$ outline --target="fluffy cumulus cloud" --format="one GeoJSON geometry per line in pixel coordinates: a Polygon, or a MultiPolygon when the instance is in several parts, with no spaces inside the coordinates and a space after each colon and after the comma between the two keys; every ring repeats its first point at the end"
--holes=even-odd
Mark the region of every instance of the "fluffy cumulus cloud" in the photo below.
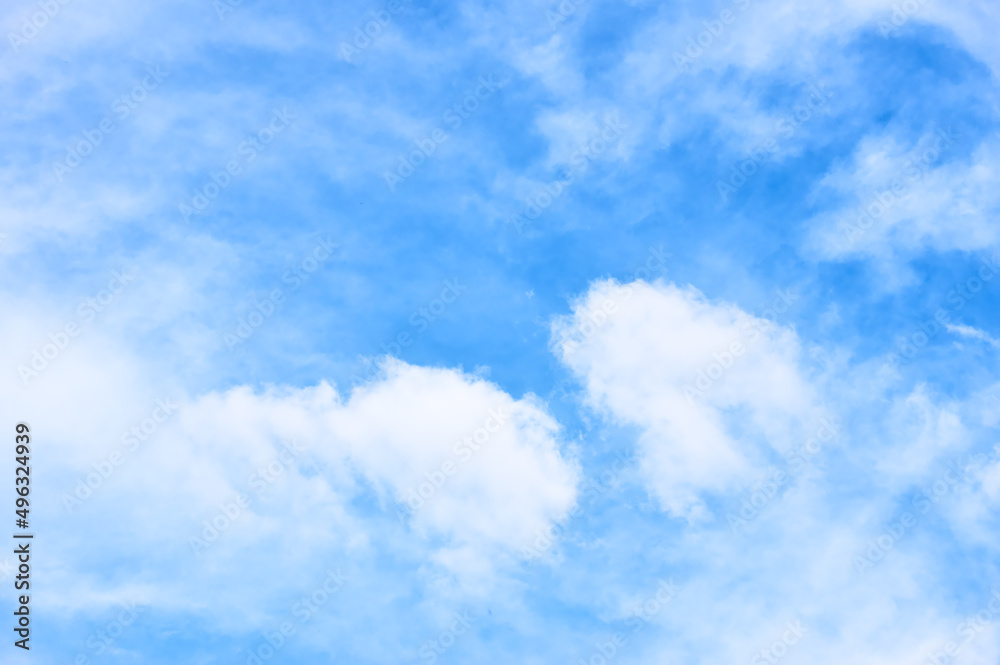
{"type": "MultiPolygon", "coordinates": [[[[201,525],[187,524],[191,553],[198,557],[211,555],[217,540],[234,556],[252,546],[266,547],[278,533],[277,525],[304,538],[360,547],[376,538],[349,504],[370,490],[384,513],[407,527],[416,546],[461,580],[480,578],[563,515],[575,503],[577,472],[559,440],[559,427],[534,397],[515,399],[491,383],[455,370],[419,367],[392,360],[384,366],[382,376],[345,397],[325,383],[312,388],[274,387],[260,393],[243,386],[203,396],[174,407],[177,414],[160,433],[156,451],[145,461],[152,478],[138,472],[115,490],[124,501],[133,502],[138,491],[182,507],[187,515],[205,515],[201,525]],[[316,533],[318,515],[327,515],[326,534],[316,533]],[[230,520],[235,526],[226,539],[215,532],[228,532],[230,520]],[[221,518],[229,510],[240,517],[221,518]]],[[[71,511],[81,504],[67,501],[71,511]]]]}
{"type": "MultiPolygon", "coordinates": [[[[410,522],[419,534],[439,541],[445,550],[459,552],[469,547],[480,560],[523,547],[531,536],[562,516],[574,505],[578,473],[559,442],[559,427],[539,401],[530,395],[518,400],[483,379],[454,370],[419,367],[393,360],[383,366],[383,375],[345,398],[329,385],[297,390],[274,389],[259,395],[244,387],[200,398],[184,411],[184,432],[201,451],[225,451],[260,460],[278,448],[274,442],[295,441],[328,468],[351,473],[373,485],[388,510],[410,522]]],[[[331,490],[345,497],[356,490],[331,481],[331,490]]]]}
{"type": "Polygon", "coordinates": [[[597,281],[574,305],[572,315],[558,320],[553,330],[554,350],[584,384],[589,402],[618,420],[641,428],[639,443],[646,480],[666,509],[675,514],[694,515],[703,511],[699,494],[704,491],[723,492],[743,483],[763,467],[771,453],[788,451],[811,422],[818,429],[821,410],[800,364],[800,345],[795,332],[772,321],[795,304],[796,296],[780,291],[768,318],[752,315],[729,303],[712,303],[694,288],[664,283],[597,281]]]}
{"type": "MultiPolygon", "coordinates": [[[[310,590],[330,574],[351,580],[321,618],[334,627],[377,597],[390,604],[414,597],[428,598],[430,631],[441,617],[434,601],[460,607],[493,594],[519,560],[518,552],[564,517],[576,502],[579,470],[557,424],[540,400],[529,394],[517,399],[493,383],[457,369],[423,367],[386,359],[378,377],[344,395],[325,382],[313,387],[235,387],[198,396],[130,394],[120,386],[143,385],[121,367],[88,365],[90,374],[102,377],[103,397],[92,401],[93,417],[115,423],[99,437],[55,428],[42,430],[53,452],[40,452],[49,477],[39,490],[54,499],[43,504],[40,528],[61,530],[65,538],[50,549],[42,569],[61,591],[37,591],[50,616],[74,617],[121,612],[120,604],[138,604],[141,612],[200,617],[208,631],[233,636],[249,629],[268,629],[303,607],[286,600],[288,588],[310,590]],[[94,564],[111,547],[120,563],[111,573],[94,564]],[[122,419],[100,409],[111,394],[126,414],[122,419]],[[203,589],[214,589],[208,603],[199,595],[203,589]],[[264,571],[288,571],[276,576],[258,576],[264,571]],[[102,538],[87,538],[97,528],[102,538]]],[[[52,418],[51,390],[11,392],[19,413],[34,425],[52,418]]],[[[77,369],[66,360],[63,368],[52,367],[52,379],[66,381],[77,369]]],[[[323,640],[312,637],[303,644],[323,648],[323,640]]],[[[83,412],[74,421],[87,422],[83,412]]]]}

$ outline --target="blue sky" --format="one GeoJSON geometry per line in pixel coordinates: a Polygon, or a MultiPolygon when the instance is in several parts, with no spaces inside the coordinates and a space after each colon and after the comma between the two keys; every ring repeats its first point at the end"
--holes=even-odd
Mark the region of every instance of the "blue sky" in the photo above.
{"type": "MultiPolygon", "coordinates": [[[[159,6],[55,0],[2,6],[0,236],[4,423],[30,422],[35,438],[32,663],[647,663],[991,663],[1000,659],[999,454],[1000,267],[997,8],[986,2],[744,0],[695,4],[642,2],[284,3],[185,1],[159,6]]],[[[28,655],[7,644],[2,662],[27,662],[28,655]]],[[[11,602],[10,555],[0,569],[11,602]]]]}

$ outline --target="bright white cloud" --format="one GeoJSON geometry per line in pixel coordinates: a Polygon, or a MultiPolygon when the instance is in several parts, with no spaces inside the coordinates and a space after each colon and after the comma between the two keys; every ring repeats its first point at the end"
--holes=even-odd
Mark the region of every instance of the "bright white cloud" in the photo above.
{"type": "MultiPolygon", "coordinates": [[[[760,468],[770,451],[788,451],[811,423],[815,432],[821,416],[814,393],[799,365],[799,343],[794,332],[728,304],[710,302],[694,288],[639,281],[629,284],[606,281],[596,283],[573,306],[573,314],[556,321],[553,331],[554,350],[584,384],[590,403],[622,423],[639,426],[642,465],[650,488],[670,513],[693,516],[704,512],[699,496],[704,491],[722,492],[748,480],[760,468]]],[[[776,310],[787,311],[796,298],[782,292],[775,301],[776,310]]]]}
{"type": "MultiPolygon", "coordinates": [[[[346,400],[327,384],[305,389],[274,389],[258,394],[245,387],[199,398],[184,410],[182,434],[197,455],[214,457],[201,460],[201,468],[215,469],[216,477],[208,484],[222,492],[213,498],[220,500],[226,491],[245,491],[243,479],[255,464],[265,464],[280,451],[279,441],[295,441],[329,471],[329,491],[345,500],[357,492],[356,482],[372,484],[393,515],[402,510],[419,536],[437,542],[439,561],[461,563],[463,551],[478,562],[474,569],[489,569],[493,557],[518,550],[537,532],[562,517],[575,501],[577,470],[561,453],[557,425],[533,396],[515,399],[491,383],[455,370],[418,367],[398,361],[388,361],[379,379],[358,389],[346,400]]],[[[476,571],[461,567],[453,572],[460,575],[476,571]]],[[[288,497],[294,504],[306,497],[288,497]]]]}

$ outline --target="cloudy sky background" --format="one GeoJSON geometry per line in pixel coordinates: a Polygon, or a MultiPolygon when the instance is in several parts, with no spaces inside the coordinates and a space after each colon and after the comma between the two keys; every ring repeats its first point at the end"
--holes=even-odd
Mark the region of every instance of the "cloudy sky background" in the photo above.
{"type": "MultiPolygon", "coordinates": [[[[950,648],[945,662],[994,665],[1000,658],[1000,460],[998,99],[1000,6],[985,2],[739,0],[693,4],[634,2],[360,3],[168,3],[4,2],[0,62],[0,304],[0,412],[12,438],[16,421],[32,425],[33,663],[494,663],[922,663],[950,648]]],[[[0,558],[7,607],[13,602],[11,555],[0,558]]],[[[3,662],[29,662],[9,643],[3,662]]],[[[5,479],[14,476],[11,453],[0,464],[5,479]]]]}

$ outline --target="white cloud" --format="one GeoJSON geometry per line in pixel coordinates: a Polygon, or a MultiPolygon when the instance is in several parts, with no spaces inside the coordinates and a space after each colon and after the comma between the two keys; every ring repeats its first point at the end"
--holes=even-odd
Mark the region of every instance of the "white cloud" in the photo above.
{"type": "Polygon", "coordinates": [[[887,412],[886,446],[880,446],[874,441],[868,446],[871,452],[877,451],[877,459],[872,459],[872,466],[880,472],[884,485],[898,490],[932,473],[935,465],[948,455],[955,455],[969,444],[969,435],[962,419],[959,404],[945,402],[925,385],[918,385],[909,395],[896,399],[887,412]]]}
{"type": "Polygon", "coordinates": [[[834,168],[821,182],[819,192],[833,192],[844,199],[842,205],[815,218],[810,224],[816,229],[812,243],[827,259],[858,256],[887,260],[897,255],[914,254],[926,249],[938,251],[974,251],[996,246],[1000,238],[994,219],[1000,208],[1000,196],[992,185],[1000,162],[1000,144],[992,140],[983,142],[968,160],[953,158],[957,136],[944,128],[928,132],[913,145],[907,145],[891,136],[870,137],[860,143],[850,163],[834,168]]]}
{"type": "Polygon", "coordinates": [[[451,370],[422,368],[395,361],[385,366],[385,378],[355,392],[346,404],[332,413],[328,424],[344,451],[365,475],[402,501],[411,500],[420,507],[415,511],[415,524],[421,529],[450,537],[456,544],[486,544],[512,549],[526,543],[538,530],[564,514],[575,501],[576,470],[561,457],[557,440],[558,425],[531,395],[517,401],[489,382],[451,370]],[[416,491],[423,502],[412,499],[416,491]]]}
{"type": "MultiPolygon", "coordinates": [[[[573,314],[556,321],[552,332],[556,353],[583,383],[590,403],[620,422],[641,427],[639,443],[643,469],[650,489],[670,513],[697,516],[704,511],[699,495],[705,491],[723,492],[748,481],[760,468],[771,451],[788,451],[811,426],[814,431],[821,416],[813,391],[799,367],[799,342],[794,332],[726,303],[712,304],[697,290],[663,283],[650,284],[640,281],[626,285],[605,281],[596,283],[573,306],[573,314]]],[[[784,311],[795,299],[784,293],[775,304],[784,311]]]]}
{"type": "Polygon", "coordinates": [[[945,324],[948,331],[961,336],[986,342],[996,348],[1000,348],[1000,342],[984,331],[973,327],[959,324],[945,324]]]}
{"type": "MultiPolygon", "coordinates": [[[[3,295],[13,316],[2,335],[7,377],[0,385],[5,420],[30,422],[40,441],[37,463],[48,471],[36,491],[50,499],[39,512],[40,527],[66,536],[52,550],[48,575],[60,595],[42,601],[68,611],[98,607],[126,597],[181,611],[210,612],[222,624],[266,622],[281,584],[308,588],[315,565],[367,565],[378,551],[421,568],[404,583],[419,587],[438,579],[454,583],[459,595],[490,589],[529,540],[565,515],[575,502],[578,470],[565,453],[558,425],[534,396],[513,397],[494,384],[458,370],[387,363],[381,377],[345,396],[326,383],[306,388],[275,386],[262,391],[244,386],[193,396],[137,330],[187,331],[187,327],[164,322],[201,297],[201,266],[188,281],[172,279],[160,263],[146,262],[138,279],[26,387],[14,370],[75,316],[74,304],[108,282],[105,274],[60,299],[3,295]],[[250,498],[249,507],[198,557],[189,543],[239,493],[250,498]],[[159,398],[181,407],[134,451],[125,451],[121,434],[149,416],[159,398]],[[116,449],[125,460],[68,514],[63,500],[116,449]],[[143,559],[153,550],[170,565],[145,564],[142,575],[107,578],[100,567],[110,546],[126,561],[143,559]],[[261,493],[255,486],[261,470],[280,458],[282,442],[294,441],[304,450],[261,493]],[[398,523],[394,503],[429,481],[441,484],[404,525],[398,523]],[[254,570],[291,567],[303,571],[280,583],[244,584],[254,570]],[[211,604],[192,600],[197,585],[217,591],[211,604]],[[103,531],[100,540],[83,537],[98,524],[103,531]],[[135,309],[156,302],[157,315],[135,309]]],[[[189,373],[208,357],[204,347],[180,364],[189,373]]]]}
{"type": "MultiPolygon", "coordinates": [[[[685,71],[697,73],[703,70],[721,71],[734,66],[744,70],[792,70],[802,74],[822,68],[826,65],[818,58],[816,44],[823,41],[846,41],[862,28],[885,32],[885,38],[894,38],[899,31],[891,29],[894,11],[901,4],[895,0],[843,0],[820,5],[799,0],[734,0],[699,7],[695,12],[678,16],[673,8],[666,9],[647,26],[629,60],[637,82],[651,89],[668,85],[685,71]],[[686,69],[677,66],[680,58],[687,58],[686,69]],[[728,17],[721,17],[724,10],[730,13],[728,17]]],[[[951,32],[965,49],[995,69],[1000,63],[1000,53],[987,37],[991,25],[996,25],[996,9],[982,3],[966,2],[943,4],[923,1],[920,8],[908,15],[903,25],[935,24],[951,32]]]]}
{"type": "Polygon", "coordinates": [[[300,389],[274,387],[260,394],[244,386],[194,399],[183,409],[178,430],[162,447],[157,466],[160,480],[135,482],[154,493],[182,493],[190,503],[188,514],[208,513],[240,492],[255,497],[250,474],[277,459],[283,442],[293,441],[306,452],[285,468],[275,485],[275,506],[252,502],[249,511],[257,525],[242,548],[271,541],[277,528],[270,520],[279,518],[283,529],[313,531],[324,527],[308,515],[328,513],[341,515],[319,538],[364,546],[371,535],[347,506],[367,486],[372,487],[393,519],[404,502],[416,508],[408,513],[416,546],[460,579],[487,578],[500,560],[527,544],[535,534],[563,516],[576,499],[577,470],[561,453],[557,424],[531,395],[516,400],[493,384],[457,370],[417,367],[398,361],[388,361],[381,377],[345,398],[327,384],[300,389]],[[306,472],[312,459],[320,473],[306,472]]]}

